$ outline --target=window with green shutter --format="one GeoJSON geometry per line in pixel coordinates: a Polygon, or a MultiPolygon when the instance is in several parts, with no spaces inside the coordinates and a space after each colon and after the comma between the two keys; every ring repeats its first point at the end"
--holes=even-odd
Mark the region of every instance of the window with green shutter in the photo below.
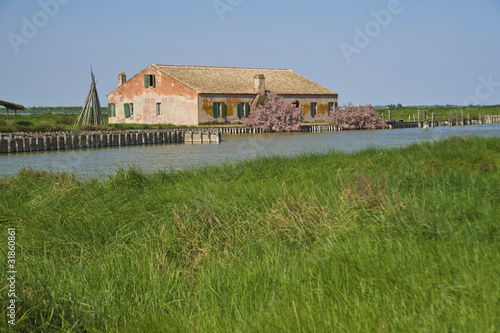
{"type": "Polygon", "coordinates": [[[245,105],[245,115],[247,118],[250,114],[250,105],[251,104],[247,103],[245,105]]]}
{"type": "Polygon", "coordinates": [[[311,116],[314,117],[316,116],[317,112],[317,104],[316,102],[312,102],[311,105],[311,116]]]}
{"type": "Polygon", "coordinates": [[[227,107],[226,103],[221,103],[222,104],[221,106],[222,116],[224,119],[227,115],[227,107]]]}
{"type": "Polygon", "coordinates": [[[126,103],[124,105],[124,113],[126,118],[129,118],[130,116],[130,104],[126,103]]]}
{"type": "Polygon", "coordinates": [[[244,103],[238,103],[237,106],[237,116],[240,118],[242,118],[244,113],[243,111],[244,109],[244,103]]]}
{"type": "Polygon", "coordinates": [[[114,102],[112,105],[112,117],[116,117],[116,105],[114,102]]]}
{"type": "Polygon", "coordinates": [[[156,75],[150,74],[145,74],[144,77],[144,84],[145,88],[153,87],[154,88],[156,87],[155,76],[156,75]]]}
{"type": "Polygon", "coordinates": [[[330,116],[330,115],[333,110],[334,104],[333,102],[329,102],[328,105],[328,116],[330,116]]]}
{"type": "Polygon", "coordinates": [[[213,103],[213,118],[218,118],[220,113],[220,103],[214,102],[213,103]]]}

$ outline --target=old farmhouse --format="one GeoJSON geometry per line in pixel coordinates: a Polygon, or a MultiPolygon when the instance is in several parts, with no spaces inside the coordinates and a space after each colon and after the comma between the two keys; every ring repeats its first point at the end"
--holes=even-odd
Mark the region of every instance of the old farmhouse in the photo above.
{"type": "Polygon", "coordinates": [[[338,102],[338,94],[290,70],[283,69],[236,68],[216,67],[151,65],[127,81],[125,73],[120,73],[118,79],[119,87],[108,95],[110,110],[109,123],[175,124],[173,125],[241,124],[243,119],[250,114],[250,105],[261,103],[267,91],[273,91],[284,97],[287,102],[302,106],[304,110],[304,122],[326,122],[329,112],[338,102]]]}

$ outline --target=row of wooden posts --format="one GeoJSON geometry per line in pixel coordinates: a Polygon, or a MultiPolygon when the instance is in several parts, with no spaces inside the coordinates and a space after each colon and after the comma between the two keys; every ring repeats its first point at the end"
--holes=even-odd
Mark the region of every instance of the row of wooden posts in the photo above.
{"type": "MultiPolygon", "coordinates": [[[[272,132],[270,131],[266,131],[261,129],[242,127],[225,127],[221,128],[217,128],[225,135],[230,134],[253,134],[257,133],[272,132]]],[[[300,131],[303,132],[335,132],[343,130],[336,125],[302,125],[300,131]]],[[[212,129],[215,130],[215,128],[212,129]]]]}
{"type": "MultiPolygon", "coordinates": [[[[483,115],[479,115],[478,120],[470,120],[470,114],[468,113],[465,119],[463,110],[461,110],[460,116],[457,114],[454,115],[452,111],[450,111],[447,121],[436,122],[435,117],[435,113],[431,113],[431,119],[429,119],[429,115],[427,110],[424,110],[423,119],[421,117],[420,110],[418,110],[417,115],[413,114],[408,116],[408,123],[403,123],[403,121],[392,120],[391,115],[391,109],[388,112],[388,122],[393,128],[396,127],[400,128],[405,127],[421,127],[426,128],[438,126],[448,126],[465,125],[480,124],[496,122],[500,122],[500,116],[483,115]],[[411,121],[413,116],[413,122],[411,121]],[[397,123],[401,123],[398,126],[397,123]]],[[[385,123],[385,116],[386,115],[382,114],[384,121],[385,123]]]]}
{"type": "Polygon", "coordinates": [[[16,133],[0,134],[0,153],[30,152],[54,150],[108,147],[152,144],[165,143],[218,143],[222,140],[220,131],[208,130],[132,130],[130,131],[120,131],[106,132],[102,131],[75,133],[64,132],[54,133],[16,133]]]}
{"type": "Polygon", "coordinates": [[[400,121],[388,121],[390,128],[421,128],[428,129],[429,127],[448,126],[454,126],[475,125],[486,124],[496,122],[500,122],[500,116],[494,115],[479,115],[478,120],[471,120],[469,114],[467,114],[467,118],[465,119],[462,111],[461,117],[459,119],[457,114],[454,118],[451,112],[448,120],[444,121],[436,121],[434,112],[431,116],[431,121],[428,117],[427,112],[425,110],[423,120],[420,119],[420,112],[417,116],[417,120],[413,114],[414,121],[412,122],[410,117],[409,120],[411,121],[406,122],[400,121]]]}

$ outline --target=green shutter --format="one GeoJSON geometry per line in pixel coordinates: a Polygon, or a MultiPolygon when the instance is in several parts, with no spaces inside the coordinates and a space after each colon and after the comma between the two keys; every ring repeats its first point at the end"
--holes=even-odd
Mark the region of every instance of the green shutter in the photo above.
{"type": "Polygon", "coordinates": [[[113,108],[112,113],[113,117],[116,117],[116,105],[114,102],[112,105],[112,110],[113,108]]]}
{"type": "Polygon", "coordinates": [[[237,106],[237,115],[240,119],[242,116],[242,105],[243,105],[242,103],[238,103],[237,106]]]}
{"type": "Polygon", "coordinates": [[[156,84],[155,75],[152,75],[152,81],[153,85],[152,85],[154,89],[156,86],[156,84]]]}
{"type": "Polygon", "coordinates": [[[311,103],[311,112],[310,112],[312,117],[314,117],[314,103],[311,103]]]}
{"type": "Polygon", "coordinates": [[[330,114],[333,108],[333,104],[334,106],[333,102],[329,102],[328,105],[328,116],[330,116],[330,114]]]}
{"type": "Polygon", "coordinates": [[[148,88],[148,75],[146,74],[144,74],[144,84],[145,88],[148,88]]]}
{"type": "Polygon", "coordinates": [[[245,105],[245,115],[247,118],[250,114],[250,105],[251,104],[247,103],[245,105]]]}
{"type": "Polygon", "coordinates": [[[217,112],[217,103],[215,102],[213,102],[213,117],[216,118],[218,117],[217,112]]]}
{"type": "Polygon", "coordinates": [[[124,109],[125,117],[128,118],[130,117],[130,104],[126,103],[124,105],[124,109]]]}
{"type": "Polygon", "coordinates": [[[339,107],[338,106],[338,103],[336,101],[335,103],[335,108],[339,107]]]}
{"type": "Polygon", "coordinates": [[[222,117],[226,117],[227,115],[227,107],[226,103],[222,103],[221,108],[222,106],[222,117]]]}

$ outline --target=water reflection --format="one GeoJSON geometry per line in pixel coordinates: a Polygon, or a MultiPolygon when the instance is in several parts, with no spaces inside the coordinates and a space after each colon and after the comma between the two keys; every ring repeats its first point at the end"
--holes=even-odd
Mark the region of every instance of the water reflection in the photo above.
{"type": "Polygon", "coordinates": [[[403,129],[372,131],[351,131],[331,133],[322,133],[248,134],[224,136],[221,144],[170,144],[75,150],[12,154],[0,154],[0,175],[15,174],[23,166],[46,170],[63,170],[73,172],[79,175],[95,176],[112,174],[120,167],[136,166],[146,171],[165,170],[179,170],[199,166],[215,164],[229,161],[242,160],[259,156],[282,155],[292,155],[307,152],[321,152],[330,150],[351,151],[371,147],[381,147],[385,148],[403,146],[425,140],[437,140],[452,136],[500,136],[500,123],[476,126],[440,127],[428,130],[416,129],[403,129]]]}

